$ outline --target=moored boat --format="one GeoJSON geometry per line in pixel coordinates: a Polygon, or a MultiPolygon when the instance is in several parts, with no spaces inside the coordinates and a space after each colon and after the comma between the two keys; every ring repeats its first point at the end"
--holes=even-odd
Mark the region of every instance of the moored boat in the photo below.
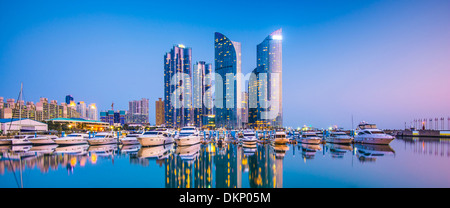
{"type": "Polygon", "coordinates": [[[175,140],[178,146],[194,145],[199,143],[201,142],[201,138],[198,131],[195,127],[188,126],[182,128],[178,135],[176,135],[175,140]]]}
{"type": "Polygon", "coordinates": [[[306,144],[320,144],[322,140],[320,139],[322,138],[318,137],[314,131],[303,131],[301,136],[298,138],[299,142],[306,144]]]}
{"type": "Polygon", "coordinates": [[[87,139],[88,141],[89,136],[88,134],[74,133],[70,134],[69,134],[66,136],[54,139],[54,142],[59,145],[69,145],[84,144],[88,144],[87,139]]]}
{"type": "Polygon", "coordinates": [[[326,137],[325,140],[328,143],[345,144],[351,144],[353,140],[353,138],[348,135],[344,132],[340,131],[332,131],[329,136],[326,137]]]}
{"type": "Polygon", "coordinates": [[[32,137],[28,138],[29,141],[34,145],[42,145],[57,144],[54,141],[54,139],[56,139],[59,137],[52,135],[39,135],[32,137]]]}
{"type": "Polygon", "coordinates": [[[101,133],[97,133],[94,137],[87,140],[90,146],[91,145],[98,145],[113,144],[117,144],[117,139],[115,138],[113,133],[107,132],[99,132],[101,133]]]}
{"type": "Polygon", "coordinates": [[[169,144],[174,142],[173,138],[167,129],[155,129],[157,130],[147,131],[137,137],[138,142],[143,146],[155,146],[169,144]]]}
{"type": "Polygon", "coordinates": [[[357,135],[354,137],[354,141],[358,143],[369,144],[388,144],[392,141],[396,138],[392,136],[387,134],[383,131],[377,128],[378,127],[374,124],[369,124],[365,122],[361,122],[356,130],[357,135]]]}

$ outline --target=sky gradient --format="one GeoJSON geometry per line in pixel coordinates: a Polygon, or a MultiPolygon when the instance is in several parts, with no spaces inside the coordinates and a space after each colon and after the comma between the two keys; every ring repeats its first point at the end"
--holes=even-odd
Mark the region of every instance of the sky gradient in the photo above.
{"type": "Polygon", "coordinates": [[[150,98],[150,122],[154,123],[155,118],[154,101],[163,96],[163,56],[175,44],[183,44],[192,48],[192,62],[203,61],[214,64],[214,32],[219,32],[242,44],[242,71],[247,74],[256,67],[256,46],[268,35],[279,28],[283,28],[283,97],[284,125],[294,127],[309,125],[324,128],[335,125],[351,129],[351,115],[355,124],[362,120],[376,123],[382,128],[403,128],[406,121],[411,121],[416,118],[450,117],[450,21],[450,1],[421,0],[371,1],[312,1],[227,1],[227,3],[211,1],[173,1],[169,3],[142,1],[0,1],[0,8],[0,88],[0,97],[17,98],[21,81],[24,85],[24,100],[38,102],[40,96],[63,103],[65,95],[71,94],[77,102],[97,103],[99,110],[108,110],[114,101],[116,109],[128,110],[128,101],[143,98],[150,98]]]}

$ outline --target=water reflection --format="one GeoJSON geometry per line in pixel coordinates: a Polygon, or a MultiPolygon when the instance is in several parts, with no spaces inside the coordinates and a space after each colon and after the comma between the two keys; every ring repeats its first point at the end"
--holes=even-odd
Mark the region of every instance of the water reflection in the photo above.
{"type": "MultiPolygon", "coordinates": [[[[1,178],[7,171],[17,176],[19,171],[36,168],[42,173],[47,173],[51,171],[66,170],[68,174],[76,174],[76,166],[84,167],[88,164],[99,166],[110,164],[114,164],[114,160],[125,158],[129,159],[129,164],[135,164],[145,167],[156,165],[164,169],[164,187],[169,188],[238,188],[242,187],[261,188],[279,188],[283,187],[284,166],[297,166],[303,162],[314,160],[332,162],[345,161],[354,157],[363,163],[369,162],[374,164],[378,160],[388,158],[395,159],[397,152],[389,145],[378,145],[356,144],[352,145],[332,144],[322,144],[318,145],[306,144],[279,145],[263,144],[247,147],[230,143],[216,144],[210,143],[187,146],[177,146],[173,144],[151,147],[142,147],[138,145],[108,145],[90,146],[86,144],[82,145],[62,146],[53,145],[37,146],[0,146],[0,170],[1,178]],[[296,158],[295,154],[300,154],[302,159],[296,158]],[[322,155],[325,157],[317,157],[317,154],[322,155]]],[[[450,140],[440,139],[396,138],[396,148],[402,153],[446,157],[450,157],[450,140]]]]}
{"type": "Polygon", "coordinates": [[[386,145],[362,144],[355,144],[354,147],[357,153],[357,156],[360,162],[375,162],[377,158],[382,157],[387,155],[391,155],[395,156],[395,152],[391,147],[390,145],[386,145]]]}

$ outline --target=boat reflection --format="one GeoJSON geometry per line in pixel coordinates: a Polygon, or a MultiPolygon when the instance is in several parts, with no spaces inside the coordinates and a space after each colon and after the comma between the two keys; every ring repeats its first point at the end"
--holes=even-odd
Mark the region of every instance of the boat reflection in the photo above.
{"type": "Polygon", "coordinates": [[[330,143],[326,143],[325,147],[328,149],[332,158],[337,158],[342,159],[347,152],[352,152],[353,149],[351,145],[349,144],[342,144],[330,143]]]}
{"type": "Polygon", "coordinates": [[[306,162],[306,160],[314,159],[316,152],[321,150],[321,148],[319,144],[304,144],[304,143],[300,145],[302,153],[303,158],[306,162]]]}
{"type": "Polygon", "coordinates": [[[355,148],[357,157],[360,162],[375,162],[377,158],[382,157],[387,155],[391,155],[395,156],[395,152],[391,147],[390,145],[386,145],[366,144],[355,144],[354,147],[355,148]]]}
{"type": "Polygon", "coordinates": [[[143,159],[143,158],[152,159],[152,158],[161,159],[165,158],[170,154],[172,149],[173,149],[173,143],[166,145],[153,146],[149,147],[141,147],[138,152],[137,155],[138,158],[143,159]]]}

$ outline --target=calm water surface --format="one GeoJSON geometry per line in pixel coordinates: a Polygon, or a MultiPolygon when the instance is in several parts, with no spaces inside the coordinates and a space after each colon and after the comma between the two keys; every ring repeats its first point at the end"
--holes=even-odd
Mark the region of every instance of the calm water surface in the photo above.
{"type": "Polygon", "coordinates": [[[222,147],[213,144],[184,147],[167,146],[149,147],[112,145],[102,146],[71,146],[67,147],[47,146],[20,147],[0,146],[0,188],[65,187],[144,187],[158,188],[231,187],[377,187],[450,187],[450,140],[431,138],[397,138],[389,145],[335,145],[331,144],[315,145],[290,144],[283,146],[273,146],[269,144],[259,144],[256,149],[247,149],[233,143],[222,147]]]}

